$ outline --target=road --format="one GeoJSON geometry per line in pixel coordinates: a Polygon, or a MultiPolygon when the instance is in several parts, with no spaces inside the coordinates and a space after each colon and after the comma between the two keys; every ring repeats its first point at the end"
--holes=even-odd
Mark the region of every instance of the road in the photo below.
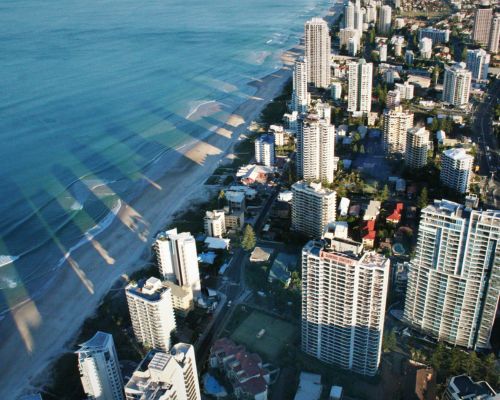
{"type": "MultiPolygon", "coordinates": [[[[214,320],[209,330],[202,341],[198,346],[197,359],[198,369],[202,368],[208,356],[210,348],[214,339],[218,337],[230,319],[236,306],[244,302],[250,293],[246,286],[244,276],[244,270],[248,253],[241,248],[237,248],[223,277],[219,282],[218,290],[224,292],[226,296],[226,303],[223,309],[214,315],[214,320]]],[[[280,184],[273,189],[261,210],[256,220],[254,227],[256,234],[260,232],[267,218],[267,216],[280,190],[280,184]]]]}
{"type": "Polygon", "coordinates": [[[497,171],[497,158],[496,153],[498,149],[498,143],[492,127],[492,118],[494,114],[494,109],[500,88],[500,80],[496,79],[490,86],[486,94],[481,101],[475,103],[472,111],[474,124],[473,135],[473,140],[477,145],[477,157],[480,175],[488,177],[486,188],[487,192],[486,198],[488,205],[498,209],[500,204],[500,191],[497,183],[494,178],[497,171]]]}

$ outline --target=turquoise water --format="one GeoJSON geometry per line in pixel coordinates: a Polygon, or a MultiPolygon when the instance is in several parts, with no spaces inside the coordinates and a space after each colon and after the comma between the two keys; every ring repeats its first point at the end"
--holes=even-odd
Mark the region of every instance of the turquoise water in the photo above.
{"type": "Polygon", "coordinates": [[[245,1],[223,0],[200,1],[150,0],[143,2],[127,0],[45,0],[3,0],[0,4],[0,176],[0,305],[9,299],[9,292],[22,285],[31,295],[48,275],[65,266],[63,253],[81,245],[92,235],[99,234],[109,225],[120,205],[118,198],[139,192],[143,186],[140,176],[153,161],[166,152],[199,137],[218,124],[252,91],[248,83],[279,68],[281,52],[298,42],[306,18],[326,13],[328,0],[259,0],[245,1]],[[201,104],[208,101],[216,101],[221,109],[215,115],[193,121],[186,118],[201,104]]]}

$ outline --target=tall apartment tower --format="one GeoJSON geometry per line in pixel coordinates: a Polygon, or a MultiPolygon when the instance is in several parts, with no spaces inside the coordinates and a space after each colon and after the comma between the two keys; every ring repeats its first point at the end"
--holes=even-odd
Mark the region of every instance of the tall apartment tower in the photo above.
{"type": "Polygon", "coordinates": [[[380,8],[378,26],[378,32],[385,35],[389,34],[391,27],[392,9],[389,5],[385,5],[380,8]]]}
{"type": "Polygon", "coordinates": [[[466,67],[472,74],[472,79],[478,81],[487,80],[488,71],[489,71],[490,56],[485,50],[481,49],[474,50],[467,50],[466,67]]]}
{"type": "Polygon", "coordinates": [[[380,361],[390,265],[390,260],[374,252],[370,252],[357,256],[340,253],[326,247],[323,242],[311,241],[302,249],[302,351],[324,362],[365,375],[372,376],[376,374],[380,361]]]}
{"type": "Polygon", "coordinates": [[[500,238],[500,211],[478,211],[467,209],[461,205],[445,200],[435,200],[433,204],[422,209],[415,255],[410,264],[404,311],[404,318],[414,327],[450,344],[476,349],[488,348],[500,294],[500,249],[498,245],[500,238]]]}
{"type": "Polygon", "coordinates": [[[273,166],[275,163],[275,142],[274,135],[270,134],[262,135],[255,140],[255,158],[257,163],[267,166],[273,166]]]}
{"type": "Polygon", "coordinates": [[[474,158],[472,155],[466,153],[465,149],[461,148],[453,148],[443,152],[441,159],[441,165],[440,180],[444,185],[461,193],[468,193],[474,158]]]}
{"type": "Polygon", "coordinates": [[[126,296],[134,333],[138,341],[148,346],[165,351],[169,350],[171,343],[171,333],[175,330],[176,326],[171,289],[166,286],[157,278],[152,277],[144,281],[137,283],[130,283],[126,288],[126,296]]]}
{"type": "Polygon", "coordinates": [[[102,400],[123,400],[123,382],[119,366],[118,358],[116,352],[112,335],[98,331],[90,340],[80,345],[80,349],[76,351],[83,389],[89,399],[102,400]]]}
{"type": "Polygon", "coordinates": [[[373,63],[366,63],[365,59],[361,59],[357,62],[348,63],[348,112],[354,112],[358,111],[368,113],[371,111],[372,88],[373,72],[373,63]]]}
{"type": "Polygon", "coordinates": [[[405,162],[406,166],[412,169],[416,169],[423,168],[427,163],[427,154],[430,149],[429,131],[422,127],[414,127],[407,131],[406,149],[405,156],[405,162]]]}
{"type": "Polygon", "coordinates": [[[201,395],[198,381],[198,377],[194,349],[192,345],[183,343],[178,343],[171,348],[169,352],[161,352],[157,350],[150,351],[142,361],[128,382],[125,387],[126,400],[148,400],[165,399],[188,400],[201,400],[201,395]]]}
{"type": "Polygon", "coordinates": [[[488,1],[482,1],[480,6],[476,8],[474,16],[472,38],[474,41],[483,46],[487,46],[489,41],[491,29],[491,25],[493,14],[493,10],[490,6],[488,1]]]}
{"type": "Polygon", "coordinates": [[[336,199],[336,192],[332,190],[323,188],[321,183],[309,183],[300,181],[292,185],[293,198],[292,199],[292,215],[291,230],[299,232],[313,238],[320,238],[325,228],[329,222],[335,221],[336,199]]]}
{"type": "Polygon", "coordinates": [[[329,30],[327,22],[320,18],[313,18],[305,23],[305,55],[307,60],[308,74],[308,82],[319,88],[328,88],[330,84],[331,73],[330,68],[330,62],[331,46],[329,30]]]}
{"type": "Polygon", "coordinates": [[[159,233],[154,244],[158,263],[162,277],[167,280],[175,282],[180,286],[190,286],[195,297],[199,297],[201,290],[197,252],[195,238],[188,232],[178,233],[176,228],[168,231],[159,233]]]}
{"type": "Polygon", "coordinates": [[[450,67],[445,67],[443,89],[442,101],[458,107],[468,104],[469,100],[470,90],[472,75],[470,71],[466,69],[465,63],[456,63],[450,67]]]}
{"type": "Polygon", "coordinates": [[[490,34],[487,48],[489,52],[494,54],[498,52],[499,43],[500,39],[500,14],[496,13],[492,18],[490,34]]]}
{"type": "Polygon", "coordinates": [[[350,0],[346,6],[344,6],[344,28],[349,28],[354,29],[355,27],[355,6],[350,0]]]}
{"type": "Polygon", "coordinates": [[[335,127],[329,124],[328,120],[321,118],[317,113],[311,113],[300,122],[297,137],[297,170],[298,176],[306,180],[317,180],[332,183],[334,178],[334,162],[335,140],[335,127]]]}
{"type": "Polygon", "coordinates": [[[413,127],[414,114],[408,111],[404,111],[402,107],[398,107],[392,110],[384,110],[383,119],[383,143],[384,149],[387,154],[394,154],[398,153],[404,155],[406,150],[407,131],[413,127]]]}
{"type": "Polygon", "coordinates": [[[307,112],[307,109],[310,102],[310,96],[308,92],[308,63],[306,57],[300,57],[296,59],[294,64],[293,75],[293,80],[292,107],[292,111],[296,111],[299,113],[303,113],[307,112]]]}

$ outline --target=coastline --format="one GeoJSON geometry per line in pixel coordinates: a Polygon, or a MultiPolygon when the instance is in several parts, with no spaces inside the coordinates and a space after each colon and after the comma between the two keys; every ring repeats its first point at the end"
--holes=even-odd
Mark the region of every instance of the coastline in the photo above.
{"type": "Polygon", "coordinates": [[[176,213],[206,198],[207,192],[204,182],[218,166],[221,160],[230,160],[235,145],[243,136],[251,122],[258,119],[263,108],[279,94],[291,76],[291,65],[300,47],[296,46],[282,53],[283,67],[261,79],[252,81],[248,84],[256,88],[255,94],[251,95],[214,131],[208,131],[205,137],[182,146],[174,153],[168,152],[155,161],[143,177],[148,186],[141,194],[130,199],[122,199],[122,206],[115,219],[106,231],[89,240],[86,244],[75,250],[67,260],[67,266],[60,271],[48,285],[46,292],[38,298],[29,300],[15,308],[0,323],[0,338],[3,344],[0,353],[3,361],[0,367],[3,384],[0,390],[0,397],[15,398],[29,387],[40,374],[47,372],[49,364],[73,343],[84,320],[91,315],[111,288],[122,276],[143,268],[150,258],[150,243],[155,233],[169,223],[176,213]],[[12,348],[23,349],[13,353],[12,348]]]}

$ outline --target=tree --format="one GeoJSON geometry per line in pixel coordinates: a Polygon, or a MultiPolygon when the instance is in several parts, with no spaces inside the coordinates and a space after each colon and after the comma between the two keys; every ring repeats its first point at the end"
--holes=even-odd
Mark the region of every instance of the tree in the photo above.
{"type": "Polygon", "coordinates": [[[365,152],[365,148],[363,144],[361,144],[359,148],[359,153],[364,154],[365,152]]]}
{"type": "Polygon", "coordinates": [[[224,190],[221,190],[218,195],[218,204],[220,208],[221,206],[221,202],[223,202],[225,198],[225,194],[224,190]]]}
{"type": "Polygon", "coordinates": [[[427,187],[423,187],[421,191],[417,201],[417,206],[421,209],[422,209],[428,205],[428,192],[427,187]]]}
{"type": "Polygon", "coordinates": [[[396,335],[395,335],[394,331],[392,331],[388,334],[384,335],[383,340],[383,352],[387,352],[395,350],[397,343],[396,335]]]}
{"type": "Polygon", "coordinates": [[[389,190],[387,183],[383,188],[379,195],[379,200],[383,202],[384,201],[385,201],[389,198],[390,192],[389,194],[389,190]]]}
{"type": "Polygon", "coordinates": [[[255,247],[256,243],[255,233],[251,225],[247,224],[244,231],[242,242],[242,248],[246,251],[254,250],[252,249],[255,247]]]}
{"type": "Polygon", "coordinates": [[[465,62],[467,58],[467,52],[468,50],[466,46],[464,46],[462,52],[461,57],[461,61],[464,61],[465,62]]]}
{"type": "Polygon", "coordinates": [[[352,148],[352,150],[355,154],[356,153],[358,152],[358,148],[357,144],[354,144],[352,148]]]}

